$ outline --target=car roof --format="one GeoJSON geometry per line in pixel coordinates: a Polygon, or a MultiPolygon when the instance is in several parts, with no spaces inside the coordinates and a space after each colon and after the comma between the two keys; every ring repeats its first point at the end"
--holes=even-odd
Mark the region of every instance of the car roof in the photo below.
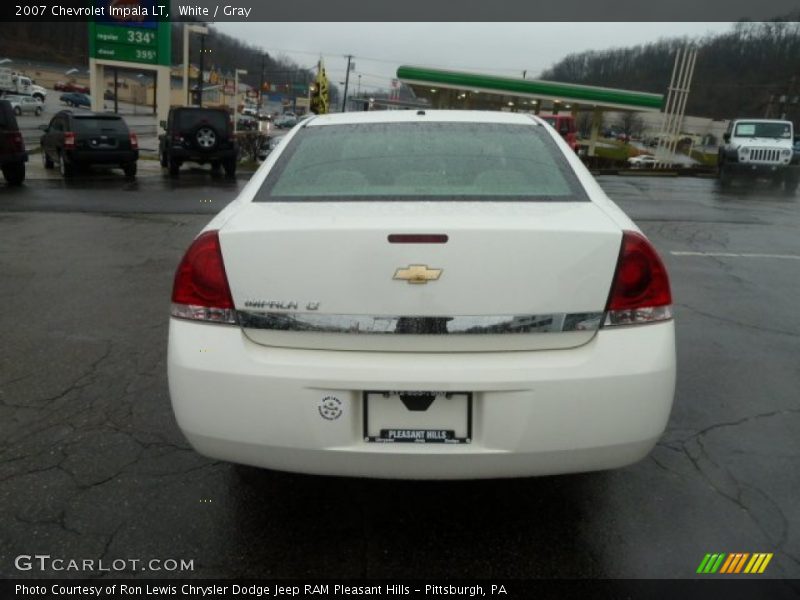
{"type": "Polygon", "coordinates": [[[496,123],[534,125],[541,124],[540,120],[533,115],[526,113],[515,113],[495,111],[486,111],[414,109],[410,110],[375,111],[339,113],[320,115],[307,121],[305,127],[367,123],[397,123],[420,122],[453,122],[476,123],[496,123]]]}
{"type": "Polygon", "coordinates": [[[170,110],[177,111],[184,111],[191,110],[198,111],[196,110],[209,111],[216,111],[220,112],[229,113],[228,109],[224,107],[211,107],[185,106],[179,107],[174,107],[170,110]]]}
{"type": "Polygon", "coordinates": [[[68,109],[59,111],[58,115],[69,115],[80,119],[91,118],[97,118],[110,119],[123,120],[122,116],[111,112],[97,112],[83,111],[79,113],[74,112],[68,109]]]}
{"type": "Polygon", "coordinates": [[[777,123],[775,122],[784,123],[791,123],[791,121],[784,119],[774,119],[752,118],[740,118],[733,121],[737,123],[739,122],[758,123],[777,123]]]}

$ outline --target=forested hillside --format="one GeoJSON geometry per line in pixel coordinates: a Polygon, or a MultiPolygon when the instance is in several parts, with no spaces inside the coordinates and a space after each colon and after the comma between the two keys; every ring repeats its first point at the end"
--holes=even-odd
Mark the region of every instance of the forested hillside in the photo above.
{"type": "Polygon", "coordinates": [[[800,22],[768,22],[764,23],[737,23],[729,33],[697,40],[666,39],[645,45],[599,51],[590,51],[569,55],[541,75],[542,79],[665,93],[669,83],[677,50],[688,42],[695,42],[699,51],[687,110],[688,114],[717,118],[730,118],[738,116],[764,116],[772,96],[772,116],[781,108],[781,96],[785,95],[786,109],[795,120],[800,116],[800,105],[794,103],[800,95],[800,22]]]}

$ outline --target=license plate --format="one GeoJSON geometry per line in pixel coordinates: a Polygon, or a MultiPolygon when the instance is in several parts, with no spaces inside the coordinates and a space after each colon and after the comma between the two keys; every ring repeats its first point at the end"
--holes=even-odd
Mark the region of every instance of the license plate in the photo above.
{"type": "Polygon", "coordinates": [[[389,443],[442,443],[457,444],[470,443],[472,435],[472,394],[465,392],[393,391],[368,391],[363,393],[364,437],[366,442],[389,443]]]}

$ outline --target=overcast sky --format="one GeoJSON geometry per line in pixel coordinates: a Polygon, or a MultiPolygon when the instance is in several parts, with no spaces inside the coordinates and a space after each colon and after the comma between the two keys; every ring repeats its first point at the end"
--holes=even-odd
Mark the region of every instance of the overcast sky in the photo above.
{"type": "Polygon", "coordinates": [[[687,36],[694,37],[731,30],[731,23],[410,23],[215,23],[218,30],[257,46],[272,54],[288,56],[302,67],[312,67],[322,55],[330,80],[334,83],[344,81],[347,54],[352,54],[356,66],[350,79],[354,92],[361,74],[361,89],[388,88],[400,64],[457,69],[520,77],[525,69],[529,78],[533,78],[569,53],[635,45],[666,38],[687,36]]]}

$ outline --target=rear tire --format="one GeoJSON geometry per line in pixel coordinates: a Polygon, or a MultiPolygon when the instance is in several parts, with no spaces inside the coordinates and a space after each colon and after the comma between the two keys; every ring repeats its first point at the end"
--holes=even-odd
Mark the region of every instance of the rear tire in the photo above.
{"type": "Polygon", "coordinates": [[[74,175],[75,169],[75,165],[69,162],[63,153],[64,152],[59,152],[59,170],[61,174],[65,179],[70,178],[74,175]]]}
{"type": "Polygon", "coordinates": [[[14,110],[15,115],[17,116],[21,116],[22,114],[21,108],[19,107],[15,107],[14,110]]]}
{"type": "Polygon", "coordinates": [[[135,179],[137,172],[137,162],[131,162],[122,165],[122,168],[126,177],[130,179],[135,179]]]}
{"type": "Polygon", "coordinates": [[[222,162],[225,174],[229,179],[235,177],[237,165],[237,161],[234,159],[228,159],[222,162]]]}
{"type": "Polygon", "coordinates": [[[42,157],[43,167],[46,169],[53,169],[54,165],[53,161],[49,157],[43,147],[42,149],[42,157]]]}
{"type": "Polygon", "coordinates": [[[39,107],[37,107],[34,112],[35,112],[35,116],[39,117],[42,113],[42,109],[39,107]]]}
{"type": "Polygon", "coordinates": [[[211,171],[213,172],[217,172],[221,169],[222,163],[221,161],[217,160],[211,162],[211,171]]]}
{"type": "Polygon", "coordinates": [[[168,164],[169,174],[174,177],[178,177],[181,164],[179,161],[171,157],[168,157],[168,164]]]}
{"type": "Polygon", "coordinates": [[[169,166],[168,160],[166,154],[162,152],[159,155],[159,159],[161,167],[166,168],[169,166]]]}
{"type": "Polygon", "coordinates": [[[20,162],[18,163],[13,163],[7,164],[2,167],[2,172],[5,179],[9,186],[16,186],[21,184],[25,178],[25,162],[20,162]]]}

